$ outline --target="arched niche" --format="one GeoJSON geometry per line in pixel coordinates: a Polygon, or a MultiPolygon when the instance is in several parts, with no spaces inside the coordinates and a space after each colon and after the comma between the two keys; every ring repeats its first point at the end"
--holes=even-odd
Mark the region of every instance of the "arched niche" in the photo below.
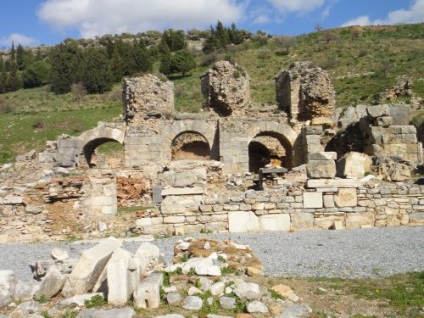
{"type": "Polygon", "coordinates": [[[179,134],[172,140],[171,151],[171,160],[211,160],[211,151],[210,146],[207,139],[201,134],[197,132],[193,131],[186,131],[179,134]]]}
{"type": "Polygon", "coordinates": [[[116,140],[109,138],[96,138],[86,143],[83,148],[83,154],[85,159],[85,163],[91,168],[95,167],[100,168],[117,168],[123,166],[124,150],[123,146],[116,140]]]}
{"type": "Polygon", "coordinates": [[[259,169],[264,167],[267,165],[271,165],[277,167],[284,167],[290,170],[293,166],[293,148],[290,142],[285,136],[278,132],[266,131],[258,134],[251,140],[248,146],[249,160],[249,171],[255,173],[259,172],[259,169]]]}

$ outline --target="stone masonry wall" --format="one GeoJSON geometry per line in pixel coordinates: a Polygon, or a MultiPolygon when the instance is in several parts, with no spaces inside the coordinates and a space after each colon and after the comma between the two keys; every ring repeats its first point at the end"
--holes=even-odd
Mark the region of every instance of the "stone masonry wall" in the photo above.
{"type": "MultiPolygon", "coordinates": [[[[200,204],[197,209],[193,207],[183,212],[176,210],[172,211],[168,209],[165,213],[158,211],[155,219],[143,218],[137,220],[137,227],[142,233],[151,234],[167,232],[169,234],[186,234],[202,232],[216,232],[227,231],[231,232],[280,231],[318,229],[334,229],[395,226],[404,225],[424,225],[424,186],[414,185],[400,185],[370,181],[363,184],[358,180],[352,179],[316,179],[307,181],[306,187],[296,186],[260,191],[249,190],[245,191],[240,190],[224,191],[202,196],[200,204]]],[[[196,196],[195,201],[199,202],[200,197],[196,196]]]]}

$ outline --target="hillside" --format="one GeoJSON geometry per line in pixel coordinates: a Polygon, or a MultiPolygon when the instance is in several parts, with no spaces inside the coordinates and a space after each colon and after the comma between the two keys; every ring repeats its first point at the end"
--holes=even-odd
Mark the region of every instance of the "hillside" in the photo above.
{"type": "MultiPolygon", "coordinates": [[[[251,78],[252,103],[256,105],[275,104],[274,76],[295,61],[312,61],[318,66],[328,71],[335,86],[337,95],[337,107],[344,108],[351,105],[376,103],[376,94],[394,86],[398,75],[408,75],[414,82],[413,91],[419,98],[424,98],[424,28],[424,24],[376,27],[353,27],[321,31],[295,37],[269,36],[260,33],[250,40],[238,45],[232,45],[215,53],[206,54],[198,50],[194,51],[198,67],[191,71],[191,76],[181,77],[174,76],[176,107],[178,111],[189,112],[196,112],[200,110],[203,99],[200,92],[199,76],[205,72],[213,62],[221,59],[232,60],[245,69],[251,78]]],[[[110,92],[102,94],[85,95],[77,92],[58,95],[51,92],[48,86],[0,94],[0,163],[11,162],[17,154],[21,154],[33,149],[42,150],[46,140],[53,140],[62,133],[76,135],[95,126],[98,121],[119,120],[121,109],[120,83],[116,83],[110,92]]],[[[411,102],[409,98],[402,97],[394,102],[411,102]]],[[[154,73],[159,73],[159,63],[154,64],[154,73]]],[[[199,46],[199,42],[191,42],[190,47],[199,46]]],[[[419,110],[416,118],[421,118],[419,110]]]]}

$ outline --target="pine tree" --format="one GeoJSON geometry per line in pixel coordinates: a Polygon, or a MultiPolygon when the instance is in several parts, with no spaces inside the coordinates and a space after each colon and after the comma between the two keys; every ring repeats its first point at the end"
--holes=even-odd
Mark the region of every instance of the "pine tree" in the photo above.
{"type": "Polygon", "coordinates": [[[124,76],[124,64],[119,54],[118,49],[114,46],[112,55],[111,60],[111,69],[113,81],[116,82],[121,81],[123,76],[124,76]]]}
{"type": "Polygon", "coordinates": [[[192,54],[186,50],[183,50],[176,52],[174,56],[172,57],[171,70],[172,73],[181,73],[183,77],[184,76],[190,71],[196,67],[196,63],[194,58],[192,54]]]}
{"type": "Polygon", "coordinates": [[[80,65],[82,53],[76,42],[69,41],[65,44],[61,43],[50,50],[49,60],[51,65],[50,80],[52,91],[57,94],[61,94],[70,92],[72,83],[77,82],[81,76],[80,75],[81,70],[80,65]]]}
{"type": "Polygon", "coordinates": [[[110,62],[104,49],[94,48],[86,49],[82,65],[81,82],[83,83],[86,89],[88,94],[99,93],[103,93],[110,90],[113,84],[113,75],[111,69],[110,62]]]}
{"type": "Polygon", "coordinates": [[[218,21],[216,28],[216,37],[218,41],[221,48],[225,48],[230,42],[228,31],[223,25],[221,21],[218,21]]]}
{"type": "Polygon", "coordinates": [[[166,44],[172,52],[175,52],[184,49],[186,46],[185,36],[185,32],[182,30],[178,30],[168,29],[163,32],[161,40],[161,44],[166,44]]]}
{"type": "Polygon", "coordinates": [[[49,81],[51,65],[45,61],[40,60],[26,67],[22,74],[23,84],[24,88],[32,88],[41,86],[47,84],[49,81]]]}
{"type": "Polygon", "coordinates": [[[135,66],[135,72],[147,72],[151,71],[153,64],[153,62],[150,54],[143,40],[137,41],[135,39],[134,44],[134,50],[133,55],[135,66]]]}
{"type": "Polygon", "coordinates": [[[16,61],[18,69],[19,70],[23,70],[24,68],[24,64],[26,57],[27,53],[23,46],[20,44],[18,44],[16,51],[16,61]]]}
{"type": "Polygon", "coordinates": [[[170,50],[166,44],[165,43],[162,47],[160,54],[161,54],[160,63],[160,72],[165,75],[170,75],[172,72],[172,55],[170,50]]]}

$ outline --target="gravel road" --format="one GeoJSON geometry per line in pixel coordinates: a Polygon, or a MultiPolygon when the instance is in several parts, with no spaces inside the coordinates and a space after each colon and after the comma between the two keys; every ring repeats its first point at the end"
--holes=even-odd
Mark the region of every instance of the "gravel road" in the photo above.
{"type": "MultiPolygon", "coordinates": [[[[395,228],[381,228],[359,229],[336,231],[300,231],[292,233],[284,232],[271,232],[232,234],[226,233],[202,235],[214,239],[230,239],[236,242],[250,245],[265,267],[265,274],[271,276],[300,277],[320,276],[327,277],[358,278],[386,276],[394,274],[415,271],[424,271],[424,227],[397,227],[395,228]]],[[[13,269],[18,278],[27,281],[32,280],[32,275],[28,264],[43,259],[49,259],[52,247],[60,247],[68,250],[71,256],[77,257],[81,251],[92,246],[92,242],[75,243],[63,242],[46,242],[48,243],[4,244],[0,245],[0,270],[13,269]]],[[[171,237],[163,239],[155,240],[153,243],[159,246],[165,255],[166,262],[171,262],[174,242],[182,237],[171,237]]],[[[124,242],[124,248],[134,252],[141,242],[124,242]]]]}

